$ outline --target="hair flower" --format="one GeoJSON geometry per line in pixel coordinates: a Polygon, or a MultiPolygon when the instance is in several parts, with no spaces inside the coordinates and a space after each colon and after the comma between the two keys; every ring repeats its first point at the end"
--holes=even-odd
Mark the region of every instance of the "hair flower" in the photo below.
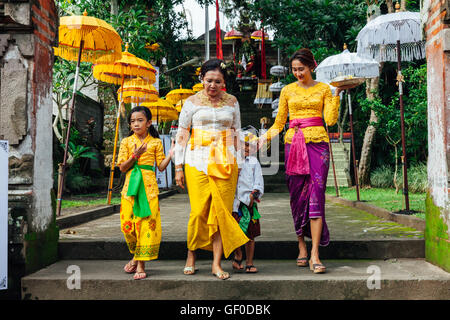
{"type": "Polygon", "coordinates": [[[224,62],[221,62],[220,66],[222,69],[226,69],[226,66],[224,62]]]}

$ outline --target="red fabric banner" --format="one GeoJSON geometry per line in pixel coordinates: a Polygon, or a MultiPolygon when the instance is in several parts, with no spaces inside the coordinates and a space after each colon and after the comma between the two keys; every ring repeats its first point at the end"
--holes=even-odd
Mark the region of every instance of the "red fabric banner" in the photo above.
{"type": "Polygon", "coordinates": [[[265,45],[265,37],[264,28],[261,20],[261,29],[262,33],[261,46],[261,77],[262,79],[266,79],[266,64],[265,45]]]}
{"type": "Polygon", "coordinates": [[[216,30],[216,57],[223,60],[223,55],[222,44],[221,33],[219,15],[219,7],[218,0],[216,0],[216,22],[215,26],[216,30]]]}

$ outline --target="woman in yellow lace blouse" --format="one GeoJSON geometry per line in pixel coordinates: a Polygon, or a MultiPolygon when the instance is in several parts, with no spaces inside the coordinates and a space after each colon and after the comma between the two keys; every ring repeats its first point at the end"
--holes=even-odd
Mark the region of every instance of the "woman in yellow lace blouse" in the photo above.
{"type": "Polygon", "coordinates": [[[332,127],[337,121],[340,102],[339,94],[344,88],[337,88],[333,97],[330,87],[326,84],[313,80],[311,73],[317,65],[310,49],[300,49],[290,58],[291,70],[298,81],[285,86],[281,91],[277,116],[273,125],[260,139],[259,144],[261,146],[269,141],[283,129],[289,113],[289,128],[285,135],[285,160],[287,184],[290,194],[291,209],[293,217],[295,230],[299,241],[299,254],[297,260],[297,266],[308,266],[307,250],[304,236],[310,237],[312,241],[312,248],[309,263],[311,270],[315,273],[324,273],[326,268],[319,260],[319,246],[325,246],[329,244],[329,233],[325,219],[325,193],[329,164],[329,139],[323,124],[322,115],[327,125],[332,127]]]}

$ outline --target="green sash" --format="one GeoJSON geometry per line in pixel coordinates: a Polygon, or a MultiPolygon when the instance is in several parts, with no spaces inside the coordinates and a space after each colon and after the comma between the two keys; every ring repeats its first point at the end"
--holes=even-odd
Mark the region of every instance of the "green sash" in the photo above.
{"type": "MultiPolygon", "coordinates": [[[[250,218],[250,213],[246,205],[242,205],[241,208],[242,216],[239,222],[239,225],[241,229],[244,233],[246,233],[250,222],[251,216],[250,218]]],[[[256,220],[261,218],[261,217],[257,209],[257,207],[256,203],[253,203],[253,217],[252,219],[256,220]]]]}
{"type": "Polygon", "coordinates": [[[143,218],[150,216],[152,213],[148,201],[142,174],[141,169],[155,171],[155,167],[148,165],[138,165],[136,161],[133,167],[130,177],[128,189],[126,196],[134,196],[133,214],[138,217],[143,218]]]}

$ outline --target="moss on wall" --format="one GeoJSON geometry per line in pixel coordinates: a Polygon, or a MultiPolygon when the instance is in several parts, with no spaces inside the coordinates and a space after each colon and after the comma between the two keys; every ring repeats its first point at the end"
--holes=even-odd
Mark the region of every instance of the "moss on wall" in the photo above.
{"type": "Polygon", "coordinates": [[[434,205],[433,201],[429,194],[427,194],[426,203],[426,218],[425,241],[425,254],[426,260],[440,267],[449,272],[450,272],[450,243],[447,222],[442,217],[442,209],[434,205]]]}
{"type": "Polygon", "coordinates": [[[43,232],[30,232],[24,235],[24,239],[26,274],[29,274],[57,261],[58,257],[58,251],[59,229],[56,223],[56,200],[53,188],[51,191],[52,215],[52,221],[47,229],[43,232]]]}

